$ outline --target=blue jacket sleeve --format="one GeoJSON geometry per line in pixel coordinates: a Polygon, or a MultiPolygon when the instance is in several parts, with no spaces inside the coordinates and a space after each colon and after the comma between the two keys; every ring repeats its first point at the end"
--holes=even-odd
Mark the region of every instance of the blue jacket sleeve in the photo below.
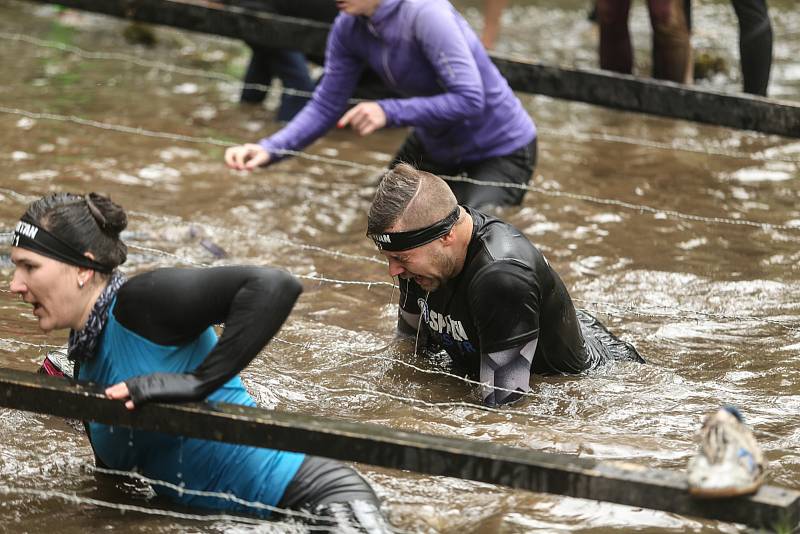
{"type": "Polygon", "coordinates": [[[259,143],[271,156],[271,162],[287,157],[281,152],[285,150],[296,151],[304,148],[326,133],[343,114],[354,91],[364,67],[364,61],[348,47],[347,34],[352,31],[350,17],[338,17],[335,22],[328,37],[325,56],[325,68],[323,76],[310,101],[286,126],[273,135],[263,139],[259,143]]]}
{"type": "Polygon", "coordinates": [[[378,101],[387,116],[387,126],[411,126],[434,127],[457,122],[481,115],[485,105],[485,97],[482,78],[466,37],[454,11],[437,3],[430,3],[421,8],[413,23],[413,33],[425,56],[419,59],[429,62],[437,73],[444,92],[438,95],[397,99],[385,99],[378,101]]]}

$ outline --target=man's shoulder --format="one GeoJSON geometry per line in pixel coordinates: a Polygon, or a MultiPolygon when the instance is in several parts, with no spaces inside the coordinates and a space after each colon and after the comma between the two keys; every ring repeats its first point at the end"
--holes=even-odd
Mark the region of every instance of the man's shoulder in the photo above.
{"type": "Polygon", "coordinates": [[[470,293],[477,291],[491,295],[498,300],[509,297],[513,298],[521,291],[525,290],[537,281],[536,271],[534,267],[517,259],[507,257],[485,263],[473,271],[469,284],[470,293]]]}
{"type": "Polygon", "coordinates": [[[532,267],[543,258],[541,251],[518,229],[511,224],[491,216],[472,210],[470,210],[476,228],[474,234],[479,250],[475,259],[485,264],[505,260],[512,260],[532,267]]]}

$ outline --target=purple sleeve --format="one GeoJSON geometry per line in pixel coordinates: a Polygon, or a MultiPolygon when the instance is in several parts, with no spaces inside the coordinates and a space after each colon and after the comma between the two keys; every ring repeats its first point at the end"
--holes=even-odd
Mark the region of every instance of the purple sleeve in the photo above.
{"type": "Polygon", "coordinates": [[[333,26],[327,41],[324,74],[309,103],[283,128],[271,136],[263,139],[259,143],[271,156],[271,162],[286,157],[280,153],[284,150],[296,151],[301,150],[326,133],[344,113],[364,66],[364,61],[348,48],[347,36],[353,32],[351,25],[345,25],[346,17],[338,17],[333,26]]]}
{"type": "Polygon", "coordinates": [[[444,87],[444,93],[433,96],[379,100],[380,104],[387,116],[387,126],[411,126],[434,127],[481,115],[485,104],[485,98],[482,79],[478,68],[455,12],[447,8],[443,9],[434,4],[429,4],[418,12],[414,24],[414,36],[422,49],[425,61],[429,62],[437,73],[438,80],[444,87]]]}

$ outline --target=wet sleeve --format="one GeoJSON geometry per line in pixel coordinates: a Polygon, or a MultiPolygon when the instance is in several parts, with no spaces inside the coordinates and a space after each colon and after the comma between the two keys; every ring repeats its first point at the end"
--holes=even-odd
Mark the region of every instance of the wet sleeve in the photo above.
{"type": "Polygon", "coordinates": [[[302,290],[300,283],[286,271],[252,266],[229,266],[209,269],[163,269],[143,274],[128,281],[120,292],[114,314],[122,325],[152,342],[163,345],[179,345],[193,340],[211,325],[224,323],[224,330],[216,345],[196,369],[185,373],[156,373],[134,377],[126,381],[133,401],[138,405],[148,401],[194,401],[203,399],[245,368],[281,327],[302,290]]]}
{"type": "Polygon", "coordinates": [[[484,385],[482,389],[482,396],[484,404],[490,406],[495,406],[514,403],[530,390],[531,365],[537,346],[538,338],[523,345],[510,348],[499,352],[485,353],[481,355],[480,380],[484,385]]]}
{"type": "Polygon", "coordinates": [[[481,115],[485,105],[485,97],[482,79],[474,57],[457,19],[458,15],[448,6],[432,2],[421,9],[414,22],[414,37],[423,51],[418,60],[430,63],[436,72],[438,81],[445,92],[431,96],[380,100],[379,103],[386,113],[388,126],[411,126],[434,127],[450,124],[481,115]]]}
{"type": "Polygon", "coordinates": [[[365,65],[364,61],[350,49],[348,35],[353,31],[351,17],[338,17],[329,34],[326,47],[324,73],[311,99],[297,115],[283,128],[273,135],[263,139],[259,143],[272,157],[272,161],[277,161],[287,156],[281,152],[287,150],[296,151],[301,150],[326,133],[344,113],[365,65]]]}
{"type": "Polygon", "coordinates": [[[477,328],[482,353],[499,352],[538,339],[541,306],[540,285],[534,271],[516,260],[499,260],[488,265],[476,274],[469,286],[469,300],[470,310],[477,328]]]}

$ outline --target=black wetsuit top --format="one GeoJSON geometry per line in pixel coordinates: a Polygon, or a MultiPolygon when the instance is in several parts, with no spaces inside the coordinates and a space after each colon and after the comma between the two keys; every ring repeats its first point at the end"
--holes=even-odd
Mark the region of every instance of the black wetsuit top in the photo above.
{"type": "Polygon", "coordinates": [[[422,314],[421,323],[428,340],[444,349],[455,361],[477,377],[479,371],[481,355],[510,349],[538,339],[531,370],[536,373],[579,373],[589,366],[583,339],[572,301],[562,281],[538,249],[518,230],[509,224],[465,206],[473,221],[473,231],[462,273],[428,295],[412,280],[400,279],[400,306],[407,314],[422,314]]]}
{"type": "Polygon", "coordinates": [[[301,284],[287,272],[275,269],[250,266],[229,266],[209,269],[161,269],[141,274],[130,279],[119,289],[114,313],[118,322],[131,331],[159,345],[183,345],[195,339],[211,325],[225,323],[225,328],[216,345],[197,369],[190,373],[156,373],[125,380],[136,405],[149,400],[170,401],[186,401],[201,400],[243,369],[255,357],[282,325],[302,289],[301,284]]]}

